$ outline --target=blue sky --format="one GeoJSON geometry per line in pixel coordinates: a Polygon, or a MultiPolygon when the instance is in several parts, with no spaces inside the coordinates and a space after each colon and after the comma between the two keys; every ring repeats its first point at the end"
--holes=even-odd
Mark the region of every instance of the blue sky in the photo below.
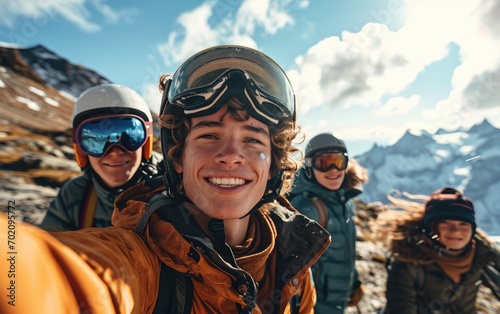
{"type": "Polygon", "coordinates": [[[174,72],[181,62],[194,53],[206,47],[225,43],[246,45],[261,50],[277,61],[287,72],[293,84],[297,98],[298,118],[308,138],[320,132],[331,132],[345,140],[351,155],[355,156],[369,150],[373,144],[388,145],[400,138],[408,128],[415,133],[424,130],[467,128],[487,118],[494,125],[500,128],[500,2],[493,0],[363,0],[342,1],[326,0],[284,0],[150,1],[142,3],[137,1],[71,0],[3,0],[0,12],[0,42],[24,46],[41,44],[70,61],[95,70],[113,82],[129,86],[139,92],[154,110],[159,106],[158,79],[161,74],[174,72]]]}

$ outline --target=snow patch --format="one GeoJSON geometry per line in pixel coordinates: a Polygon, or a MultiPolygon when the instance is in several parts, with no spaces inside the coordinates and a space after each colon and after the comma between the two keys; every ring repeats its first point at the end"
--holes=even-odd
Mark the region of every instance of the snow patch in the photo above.
{"type": "Polygon", "coordinates": [[[463,146],[459,148],[459,152],[463,155],[467,155],[473,152],[476,148],[474,146],[468,145],[464,145],[466,146],[463,146]]]}
{"type": "Polygon", "coordinates": [[[60,105],[60,103],[59,102],[48,97],[44,97],[44,101],[48,104],[55,107],[59,107],[60,105]]]}
{"type": "Polygon", "coordinates": [[[20,102],[26,104],[28,108],[33,110],[36,111],[40,111],[41,109],[41,107],[36,103],[31,100],[21,97],[17,96],[16,97],[15,99],[20,102]]]}
{"type": "Polygon", "coordinates": [[[0,41],[0,47],[9,48],[20,49],[24,48],[23,46],[7,42],[4,42],[0,41]]]}
{"type": "Polygon", "coordinates": [[[456,167],[453,171],[454,174],[460,176],[468,176],[470,173],[470,168],[468,167],[464,167],[460,168],[456,167]]]}
{"type": "Polygon", "coordinates": [[[464,139],[465,139],[470,136],[467,133],[463,132],[452,132],[454,133],[445,134],[433,135],[433,139],[439,144],[454,144],[458,145],[462,143],[464,139]]]}
{"type": "Polygon", "coordinates": [[[77,98],[70,94],[64,91],[59,91],[59,94],[70,100],[75,101],[76,101],[77,98]]]}
{"type": "Polygon", "coordinates": [[[33,93],[43,97],[46,96],[46,93],[43,91],[35,87],[31,86],[29,86],[28,89],[30,91],[33,93]]]}
{"type": "Polygon", "coordinates": [[[2,88],[6,87],[5,83],[0,79],[0,87],[2,88]]]}
{"type": "Polygon", "coordinates": [[[441,150],[439,149],[435,151],[435,154],[440,157],[444,159],[449,157],[451,156],[451,152],[450,152],[446,150],[441,150]]]}

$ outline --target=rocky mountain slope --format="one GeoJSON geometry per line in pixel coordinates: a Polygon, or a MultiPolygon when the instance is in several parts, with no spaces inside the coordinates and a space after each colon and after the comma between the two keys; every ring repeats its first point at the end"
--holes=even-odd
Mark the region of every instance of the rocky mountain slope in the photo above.
{"type": "MultiPolygon", "coordinates": [[[[50,202],[57,194],[59,187],[68,179],[79,174],[80,170],[75,161],[69,129],[69,124],[74,97],[89,86],[107,81],[95,72],[71,64],[42,46],[36,46],[29,52],[11,48],[0,48],[0,205],[0,211],[5,212],[9,201],[15,202],[16,218],[36,225],[40,223],[50,202]],[[88,86],[77,80],[68,79],[77,69],[81,73],[96,73],[95,79],[88,79],[88,86]],[[49,76],[42,75],[49,67],[55,71],[49,76]],[[71,86],[70,82],[77,82],[79,87],[71,86]],[[44,60],[47,55],[51,57],[44,60]]],[[[386,209],[382,203],[366,203],[357,201],[357,212],[358,237],[357,246],[358,257],[357,264],[365,289],[365,295],[358,308],[349,308],[347,313],[377,313],[385,304],[385,285],[386,273],[384,264],[386,251],[382,244],[371,239],[372,225],[380,212],[386,209]]],[[[500,303],[491,296],[486,289],[482,288],[478,305],[482,313],[500,313],[500,303]]],[[[158,141],[156,141],[155,151],[159,152],[158,141]]]]}

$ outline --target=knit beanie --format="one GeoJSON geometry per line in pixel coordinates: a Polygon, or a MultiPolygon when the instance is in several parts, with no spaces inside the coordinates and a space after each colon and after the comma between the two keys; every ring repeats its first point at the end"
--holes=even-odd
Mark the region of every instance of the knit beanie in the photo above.
{"type": "Polygon", "coordinates": [[[430,200],[425,205],[424,222],[423,220],[424,228],[430,233],[430,225],[432,221],[447,220],[455,220],[467,222],[472,225],[473,232],[475,232],[476,226],[475,217],[475,213],[472,201],[465,197],[463,197],[461,193],[455,189],[450,187],[445,187],[433,193],[430,200]]]}

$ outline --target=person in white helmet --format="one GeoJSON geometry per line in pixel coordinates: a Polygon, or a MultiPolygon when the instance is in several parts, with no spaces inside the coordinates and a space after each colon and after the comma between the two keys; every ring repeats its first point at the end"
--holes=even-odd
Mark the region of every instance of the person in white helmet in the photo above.
{"type": "MultiPolygon", "coordinates": [[[[301,163],[299,149],[293,143],[300,130],[295,117],[295,99],[292,87],[285,73],[277,63],[262,52],[243,46],[223,45],[206,49],[187,59],[172,76],[164,75],[159,83],[164,92],[160,111],[162,147],[166,172],[164,177],[141,183],[123,192],[116,200],[112,227],[50,233],[23,225],[17,226],[24,242],[16,244],[16,249],[27,253],[15,266],[20,275],[29,269],[30,276],[20,278],[16,285],[17,310],[27,313],[232,313],[250,314],[313,313],[316,298],[310,268],[330,244],[330,235],[317,223],[296,211],[284,197],[292,185],[292,180],[301,163]],[[44,274],[49,274],[50,281],[44,281],[44,274]]],[[[8,309],[8,295],[3,292],[0,296],[0,312],[8,309]]],[[[0,253],[0,268],[8,267],[8,260],[0,253]]],[[[4,223],[5,217],[0,216],[0,224],[4,223]]]]}
{"type": "Polygon", "coordinates": [[[82,175],[72,179],[63,185],[56,198],[52,201],[40,227],[50,231],[66,231],[89,227],[110,227],[114,200],[123,190],[144,180],[149,179],[158,173],[157,165],[159,161],[152,155],[153,141],[153,119],[149,107],[141,96],[130,88],[116,84],[103,84],[84,91],[75,103],[72,120],[72,137],[76,160],[83,171],[82,175]]]}

